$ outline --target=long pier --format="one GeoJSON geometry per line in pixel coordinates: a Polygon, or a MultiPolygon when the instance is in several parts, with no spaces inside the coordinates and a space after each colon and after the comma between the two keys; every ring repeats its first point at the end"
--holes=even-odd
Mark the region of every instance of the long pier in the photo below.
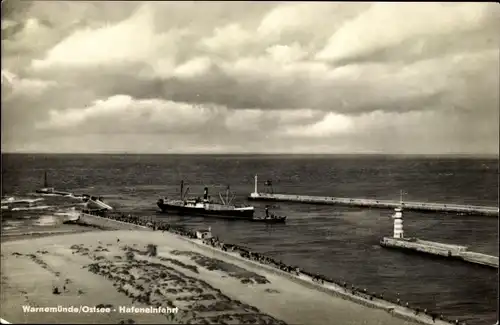
{"type": "Polygon", "coordinates": [[[351,198],[316,196],[266,193],[262,193],[258,191],[258,175],[254,176],[254,191],[249,196],[247,200],[262,201],[294,202],[311,204],[338,205],[388,209],[402,208],[406,210],[433,212],[440,212],[457,213],[470,215],[499,216],[499,207],[467,205],[420,202],[403,202],[402,195],[400,201],[382,200],[373,199],[351,198]]]}
{"type": "Polygon", "coordinates": [[[312,204],[335,205],[352,206],[373,208],[392,209],[399,207],[403,207],[407,211],[411,210],[416,211],[435,212],[460,213],[470,215],[499,216],[499,207],[494,207],[467,205],[437,203],[415,202],[402,202],[386,200],[367,199],[314,196],[283,194],[259,193],[253,192],[248,198],[249,200],[260,201],[293,202],[312,204]]]}

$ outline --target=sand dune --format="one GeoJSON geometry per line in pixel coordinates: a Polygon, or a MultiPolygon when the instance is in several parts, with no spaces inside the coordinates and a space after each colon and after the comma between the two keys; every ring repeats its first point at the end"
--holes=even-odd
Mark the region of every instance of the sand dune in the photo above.
{"type": "Polygon", "coordinates": [[[364,324],[397,325],[414,323],[396,318],[386,311],[366,307],[301,285],[276,273],[268,272],[203,249],[170,233],[120,230],[63,235],[2,243],[2,273],[1,317],[12,323],[127,323],[131,322],[144,323],[231,324],[343,324],[364,324]],[[22,305],[39,307],[76,306],[84,305],[90,307],[109,308],[109,312],[97,313],[27,313],[22,310],[22,305]],[[135,313],[120,313],[120,307],[145,307],[177,308],[177,313],[157,314],[135,313]],[[54,287],[59,291],[54,294],[54,287]]]}

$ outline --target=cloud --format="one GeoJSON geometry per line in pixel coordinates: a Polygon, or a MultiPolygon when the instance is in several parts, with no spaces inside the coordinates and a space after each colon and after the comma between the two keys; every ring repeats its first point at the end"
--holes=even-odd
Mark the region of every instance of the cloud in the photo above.
{"type": "Polygon", "coordinates": [[[325,115],[325,113],[309,109],[264,110],[260,109],[244,109],[238,110],[229,111],[224,119],[226,128],[230,131],[239,133],[240,132],[248,132],[254,134],[262,134],[266,137],[273,135],[277,135],[284,134],[283,128],[291,126],[299,126],[319,120],[325,115]]]}
{"type": "Polygon", "coordinates": [[[485,3],[204,3],[137,3],[33,2],[10,12],[3,21],[2,118],[2,145],[11,150],[72,150],[71,143],[78,143],[78,150],[99,151],[252,151],[271,152],[284,150],[314,152],[362,151],[367,152],[498,152],[499,62],[499,10],[496,5],[485,3]],[[147,146],[132,138],[153,144],[147,146]]]}
{"type": "Polygon", "coordinates": [[[260,37],[269,39],[273,43],[298,41],[302,44],[310,46],[313,49],[325,42],[332,30],[336,30],[343,23],[355,17],[369,8],[371,4],[361,3],[313,3],[295,3],[282,3],[276,6],[267,12],[260,21],[257,28],[257,33],[260,37]]]}
{"type": "Polygon", "coordinates": [[[5,91],[6,100],[13,97],[26,96],[31,96],[29,97],[37,96],[41,94],[49,88],[57,85],[57,83],[53,81],[47,80],[24,78],[20,77],[13,73],[7,70],[1,70],[2,80],[2,95],[5,91]]]}
{"type": "Polygon", "coordinates": [[[182,78],[192,78],[204,75],[211,69],[212,63],[210,58],[204,57],[200,57],[190,60],[175,68],[173,75],[182,78]]]}
{"type": "MultiPolygon", "coordinates": [[[[369,60],[373,55],[385,53],[387,57],[386,60],[397,60],[409,55],[413,56],[424,55],[432,41],[437,40],[441,41],[441,51],[446,51],[446,47],[450,46],[446,39],[452,37],[456,43],[462,41],[457,35],[474,31],[484,32],[484,27],[490,25],[498,27],[498,24],[491,24],[498,16],[490,14],[492,9],[498,12],[498,8],[494,8],[487,4],[469,3],[389,3],[379,3],[372,6],[354,19],[347,22],[331,36],[323,50],[316,54],[316,59],[338,62],[359,59],[369,60]],[[390,51],[396,52],[398,49],[399,58],[395,55],[390,55],[390,51]]],[[[492,36],[498,38],[498,33],[488,28],[492,36]]],[[[463,42],[462,46],[470,46],[467,42],[463,42]]]]}
{"type": "Polygon", "coordinates": [[[217,107],[199,106],[183,103],[153,99],[136,100],[126,95],[116,95],[104,100],[97,100],[87,107],[83,108],[71,108],[61,111],[53,110],[49,112],[49,119],[36,125],[41,130],[60,130],[72,132],[79,132],[84,131],[95,134],[122,133],[133,133],[147,125],[147,129],[140,130],[144,133],[175,133],[192,132],[201,127],[211,119],[215,117],[221,109],[217,107]]]}
{"type": "Polygon", "coordinates": [[[65,132],[65,134],[77,134],[82,132],[94,134],[135,134],[140,127],[148,126],[140,133],[149,134],[183,134],[198,131],[204,128],[218,128],[216,133],[224,135],[226,131],[238,133],[247,132],[267,136],[281,133],[283,127],[305,125],[312,122],[321,120],[326,113],[309,109],[295,110],[297,109],[279,110],[249,109],[231,110],[226,107],[214,105],[200,105],[156,99],[136,99],[126,95],[116,95],[105,99],[96,101],[84,108],[70,108],[63,110],[51,110],[47,119],[38,122],[36,126],[40,130],[65,132]]]}
{"type": "Polygon", "coordinates": [[[146,61],[154,57],[159,57],[166,51],[175,51],[175,42],[180,40],[182,33],[176,30],[158,34],[155,33],[153,15],[151,6],[143,6],[129,18],[115,24],[96,28],[87,28],[77,30],[52,48],[43,60],[35,60],[32,65],[34,69],[44,69],[52,67],[79,67],[133,63],[146,61]]]}
{"type": "Polygon", "coordinates": [[[35,51],[43,51],[52,45],[53,40],[58,37],[46,23],[36,18],[29,18],[24,21],[18,22],[12,20],[2,21],[2,34],[3,50],[5,54],[12,55],[29,54],[35,51]]]}
{"type": "Polygon", "coordinates": [[[203,39],[199,43],[200,47],[220,56],[230,57],[234,58],[240,55],[244,55],[245,50],[251,50],[251,46],[256,44],[259,41],[255,39],[255,35],[249,31],[245,30],[238,24],[234,23],[220,27],[216,27],[213,34],[203,39]]]}
{"type": "Polygon", "coordinates": [[[286,129],[285,134],[295,137],[317,137],[321,138],[326,137],[330,137],[335,135],[353,131],[353,123],[352,119],[344,115],[333,113],[328,113],[321,121],[305,126],[293,127],[286,129]]]}

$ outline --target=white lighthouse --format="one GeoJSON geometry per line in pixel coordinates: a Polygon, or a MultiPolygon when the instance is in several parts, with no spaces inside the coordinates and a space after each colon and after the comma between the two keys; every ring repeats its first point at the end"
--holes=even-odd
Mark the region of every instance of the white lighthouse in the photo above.
{"type": "Polygon", "coordinates": [[[393,215],[394,223],[394,232],[393,237],[399,239],[404,239],[403,223],[402,208],[396,208],[395,210],[395,214],[393,215]]]}
{"type": "Polygon", "coordinates": [[[259,197],[258,188],[258,177],[256,174],[254,177],[254,192],[250,194],[250,197],[255,198],[255,197],[259,197]]]}

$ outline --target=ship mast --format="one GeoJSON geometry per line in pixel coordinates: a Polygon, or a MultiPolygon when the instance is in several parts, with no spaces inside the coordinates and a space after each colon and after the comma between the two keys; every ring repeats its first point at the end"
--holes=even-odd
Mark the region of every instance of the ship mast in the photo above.
{"type": "Polygon", "coordinates": [[[44,175],[44,188],[48,188],[47,172],[45,170],[44,175]]]}
{"type": "Polygon", "coordinates": [[[219,191],[219,197],[223,205],[226,205],[226,202],[224,200],[224,198],[223,198],[221,193],[219,191]]]}
{"type": "Polygon", "coordinates": [[[221,192],[219,192],[219,197],[223,205],[229,205],[232,200],[233,200],[234,196],[233,194],[230,198],[230,186],[228,185],[226,189],[225,196],[225,197],[223,196],[221,192]]]}

